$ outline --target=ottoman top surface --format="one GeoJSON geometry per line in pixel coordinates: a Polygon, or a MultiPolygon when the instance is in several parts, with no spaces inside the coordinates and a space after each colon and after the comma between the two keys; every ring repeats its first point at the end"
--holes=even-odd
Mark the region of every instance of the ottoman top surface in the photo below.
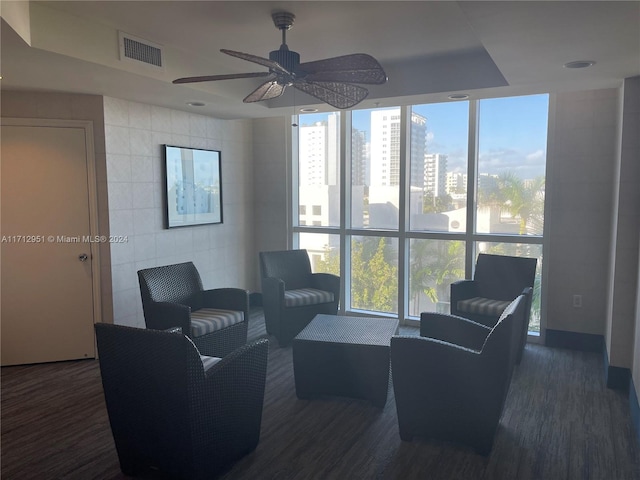
{"type": "Polygon", "coordinates": [[[319,314],[295,337],[294,341],[310,341],[351,344],[389,346],[391,337],[397,332],[399,323],[397,319],[374,317],[357,317],[333,315],[319,314]]]}

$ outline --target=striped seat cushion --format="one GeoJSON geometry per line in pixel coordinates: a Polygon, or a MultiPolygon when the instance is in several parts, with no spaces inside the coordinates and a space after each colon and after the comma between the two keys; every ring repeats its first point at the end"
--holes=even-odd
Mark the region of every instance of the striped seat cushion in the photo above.
{"type": "Polygon", "coordinates": [[[191,312],[191,336],[194,338],[217,331],[243,321],[244,319],[244,313],[240,311],[223,310],[219,309],[204,308],[191,312]]]}
{"type": "Polygon", "coordinates": [[[285,291],[284,299],[285,307],[296,307],[330,302],[334,301],[334,297],[333,293],[326,291],[310,288],[305,288],[301,289],[289,290],[285,291]]]}
{"type": "Polygon", "coordinates": [[[472,298],[458,301],[457,304],[458,311],[489,316],[500,316],[505,309],[512,301],[506,301],[494,300],[481,297],[474,297],[472,298]]]}

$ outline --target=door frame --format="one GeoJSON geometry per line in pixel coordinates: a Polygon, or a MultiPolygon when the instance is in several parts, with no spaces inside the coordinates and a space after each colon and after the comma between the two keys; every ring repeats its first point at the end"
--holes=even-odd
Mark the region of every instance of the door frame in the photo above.
{"type": "MultiPolygon", "coordinates": [[[[84,130],[85,148],[85,155],[87,170],[88,202],[90,235],[94,240],[99,238],[97,182],[94,140],[93,120],[76,120],[33,118],[0,117],[0,128],[4,126],[43,127],[58,128],[79,128],[84,130]]],[[[101,322],[102,314],[101,279],[100,245],[99,241],[90,242],[90,253],[92,284],[93,324],[101,322]]],[[[97,349],[94,342],[94,357],[97,358],[97,349]]]]}

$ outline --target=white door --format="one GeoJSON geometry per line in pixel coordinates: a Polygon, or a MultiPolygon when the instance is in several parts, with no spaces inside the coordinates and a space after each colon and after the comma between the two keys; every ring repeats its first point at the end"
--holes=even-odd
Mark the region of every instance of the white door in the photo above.
{"type": "Polygon", "coordinates": [[[87,149],[87,130],[82,127],[27,125],[9,125],[3,118],[0,159],[1,193],[1,365],[27,364],[95,357],[94,332],[94,286],[92,278],[92,249],[90,221],[91,206],[87,149]]]}

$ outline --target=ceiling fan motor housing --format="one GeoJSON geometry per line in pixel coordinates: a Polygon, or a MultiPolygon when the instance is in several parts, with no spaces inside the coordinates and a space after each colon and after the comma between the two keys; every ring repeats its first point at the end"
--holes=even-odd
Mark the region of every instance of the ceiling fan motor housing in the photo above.
{"type": "Polygon", "coordinates": [[[271,51],[269,55],[269,59],[278,63],[285,69],[292,73],[296,73],[300,62],[300,56],[297,52],[286,49],[282,47],[278,50],[271,51]]]}

